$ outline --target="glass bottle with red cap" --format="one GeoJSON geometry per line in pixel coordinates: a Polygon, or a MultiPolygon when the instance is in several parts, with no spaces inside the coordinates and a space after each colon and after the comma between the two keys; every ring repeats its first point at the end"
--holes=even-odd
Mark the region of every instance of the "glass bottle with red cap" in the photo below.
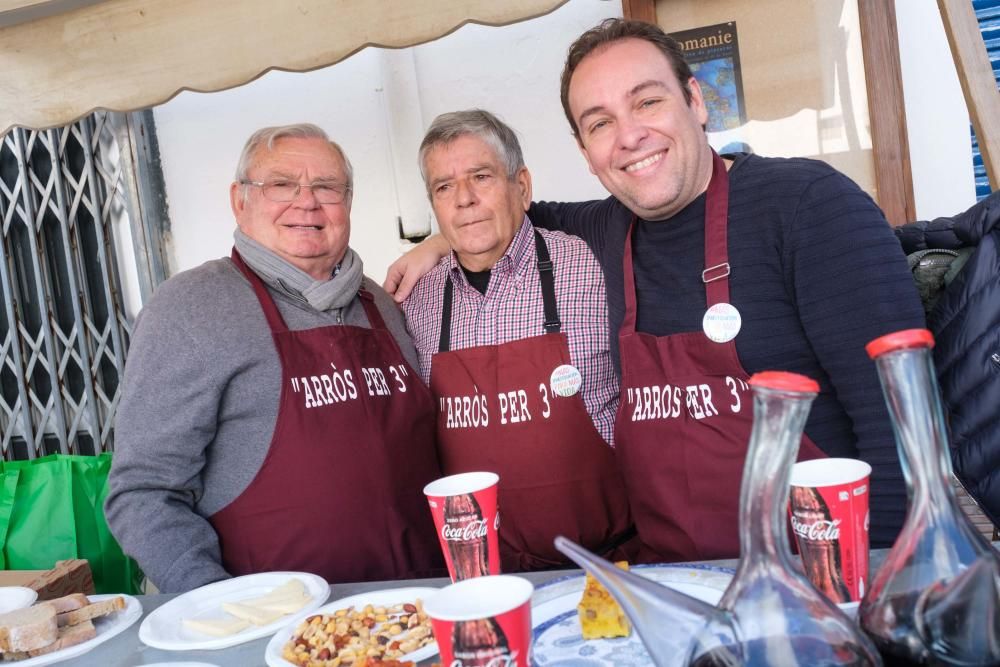
{"type": "Polygon", "coordinates": [[[754,421],[742,479],[739,511],[741,555],[736,574],[715,609],[702,603],[701,615],[688,596],[618,569],[567,540],[557,538],[556,546],[606,585],[625,610],[657,665],[695,665],[699,667],[724,667],[778,665],[787,666],[882,665],[875,646],[846,615],[811,585],[791,559],[787,529],[787,513],[790,475],[799,447],[809,408],[818,391],[818,383],[804,376],[781,372],[763,372],[750,378],[754,405],[754,421]],[[680,656],[665,638],[680,631],[687,633],[691,642],[680,656]],[[664,634],[663,627],[669,623],[674,632],[664,634]]]}
{"type": "Polygon", "coordinates": [[[873,639],[889,665],[1000,665],[1000,556],[962,512],[950,481],[952,472],[945,421],[930,351],[935,341],[929,330],[917,329],[893,333],[872,341],[865,349],[875,361],[893,426],[910,500],[905,524],[860,605],[859,618],[863,628],[873,639]]]}

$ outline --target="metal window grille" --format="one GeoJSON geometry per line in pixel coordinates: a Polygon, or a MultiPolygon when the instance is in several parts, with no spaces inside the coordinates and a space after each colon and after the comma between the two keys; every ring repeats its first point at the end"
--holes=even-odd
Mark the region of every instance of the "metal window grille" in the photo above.
{"type": "Polygon", "coordinates": [[[121,164],[130,162],[119,150],[109,113],[99,112],[67,127],[38,131],[15,129],[0,138],[0,235],[3,253],[0,271],[0,444],[4,459],[32,458],[53,453],[94,454],[113,449],[112,419],[120,396],[120,384],[130,329],[122,304],[113,230],[117,224],[128,221],[127,200],[121,164]]]}
{"type": "MultiPolygon", "coordinates": [[[[973,6],[992,67],[995,79],[1000,83],[1000,0],[973,0],[973,6]]],[[[992,192],[977,140],[974,129],[971,128],[973,156],[974,174],[977,200],[985,199],[992,192]]]]}

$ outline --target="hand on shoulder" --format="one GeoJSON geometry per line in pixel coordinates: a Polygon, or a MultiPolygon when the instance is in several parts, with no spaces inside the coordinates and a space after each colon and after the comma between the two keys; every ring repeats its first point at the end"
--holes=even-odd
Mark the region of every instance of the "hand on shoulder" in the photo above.
{"type": "Polygon", "coordinates": [[[382,286],[385,291],[392,296],[397,303],[401,303],[409,296],[417,282],[425,275],[434,268],[441,259],[450,252],[450,247],[444,237],[439,234],[435,234],[422,242],[391,264],[382,286]]]}

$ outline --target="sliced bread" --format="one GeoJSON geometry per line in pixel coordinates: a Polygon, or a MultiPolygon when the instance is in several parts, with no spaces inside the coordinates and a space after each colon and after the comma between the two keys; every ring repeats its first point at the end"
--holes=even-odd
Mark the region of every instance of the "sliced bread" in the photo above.
{"type": "Polygon", "coordinates": [[[74,625],[119,611],[124,609],[126,605],[124,598],[120,596],[113,598],[90,604],[75,610],[58,614],[58,626],[74,625]]]}
{"type": "Polygon", "coordinates": [[[57,614],[61,614],[67,612],[79,609],[90,604],[90,602],[86,595],[79,593],[76,593],[46,601],[45,604],[53,606],[57,614]]]}
{"type": "Polygon", "coordinates": [[[64,627],[59,629],[58,637],[55,642],[39,649],[32,650],[28,652],[29,656],[33,657],[50,653],[70,647],[87,641],[95,637],[97,633],[92,621],[88,620],[77,624],[64,627]]]}
{"type": "Polygon", "coordinates": [[[34,606],[5,613],[0,616],[0,651],[8,652],[29,651],[43,647],[55,641],[58,636],[58,628],[55,609],[50,605],[43,603],[34,606]]]}

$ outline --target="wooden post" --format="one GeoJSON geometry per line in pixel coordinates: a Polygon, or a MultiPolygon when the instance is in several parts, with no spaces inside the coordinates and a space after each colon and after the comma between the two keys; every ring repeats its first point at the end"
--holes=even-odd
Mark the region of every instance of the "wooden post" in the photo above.
{"type": "Polygon", "coordinates": [[[894,3],[886,0],[858,0],[859,13],[871,129],[878,204],[891,225],[899,226],[915,219],[915,209],[903,96],[894,3]]]}
{"type": "Polygon", "coordinates": [[[959,78],[979,144],[980,151],[992,189],[997,190],[1000,185],[1000,94],[985,47],[972,4],[967,0],[937,0],[959,78]]]}
{"type": "Polygon", "coordinates": [[[643,21],[655,25],[657,25],[655,4],[655,0],[622,0],[623,19],[643,21]]]}

